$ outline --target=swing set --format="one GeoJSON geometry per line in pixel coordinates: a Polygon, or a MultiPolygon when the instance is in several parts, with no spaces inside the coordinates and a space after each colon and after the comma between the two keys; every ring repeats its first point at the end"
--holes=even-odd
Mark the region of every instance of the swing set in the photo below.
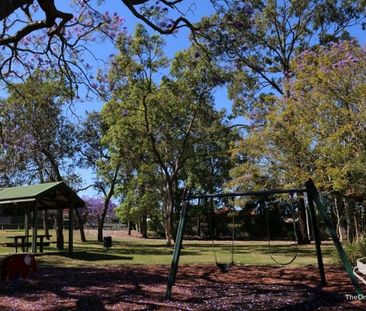
{"type": "MultiPolygon", "coordinates": [[[[230,198],[250,196],[266,196],[278,194],[289,194],[291,198],[291,209],[293,221],[295,242],[297,242],[296,227],[294,212],[293,194],[303,194],[307,196],[308,206],[311,221],[320,278],[320,287],[326,286],[326,280],[321,249],[321,243],[317,215],[315,211],[316,207],[320,217],[328,230],[342,262],[343,266],[349,277],[355,289],[357,295],[364,295],[358,283],[359,278],[355,272],[350,261],[345,252],[338,238],[318,192],[312,180],[308,180],[305,184],[305,189],[280,189],[257,191],[230,193],[195,195],[187,195],[183,201],[183,205],[181,211],[180,219],[177,231],[176,239],[165,297],[171,300],[172,291],[176,278],[182,246],[184,230],[187,218],[188,211],[191,200],[196,200],[220,198],[230,198]]],[[[220,271],[226,273],[234,266],[235,219],[233,213],[232,243],[231,246],[231,263],[225,263],[218,262],[213,240],[213,244],[215,257],[215,264],[220,271]]],[[[285,265],[291,264],[297,258],[297,250],[295,254],[289,261],[283,263],[276,260],[271,253],[270,257],[278,264],[285,265]]],[[[267,213],[266,218],[266,223],[269,249],[271,249],[269,225],[267,213]]],[[[212,239],[213,239],[213,232],[211,230],[212,239]]],[[[364,269],[366,274],[366,263],[364,269]]]]}
{"type": "MultiPolygon", "coordinates": [[[[295,253],[292,258],[285,262],[281,262],[273,256],[274,252],[272,249],[269,219],[268,212],[268,206],[266,205],[264,209],[266,228],[266,234],[268,242],[268,246],[269,254],[270,258],[277,264],[283,266],[291,264],[297,258],[298,252],[297,246],[298,240],[296,224],[295,213],[295,208],[293,196],[294,194],[290,192],[290,200],[291,206],[290,206],[292,218],[293,232],[294,233],[295,253]]],[[[217,258],[217,254],[215,244],[215,230],[213,229],[212,218],[211,216],[210,224],[213,253],[214,253],[215,263],[216,266],[220,272],[225,273],[229,272],[234,265],[234,253],[235,231],[235,211],[233,208],[232,213],[232,218],[231,241],[231,261],[228,263],[219,262],[217,258]]],[[[213,197],[211,197],[211,206],[213,206],[213,197]]]]}

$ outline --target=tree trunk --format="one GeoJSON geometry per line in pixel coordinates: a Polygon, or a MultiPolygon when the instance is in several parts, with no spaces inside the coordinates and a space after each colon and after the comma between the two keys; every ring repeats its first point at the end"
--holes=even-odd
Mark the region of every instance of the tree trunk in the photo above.
{"type": "Polygon", "coordinates": [[[103,242],[103,231],[104,223],[100,220],[98,220],[97,227],[97,241],[102,242],[103,242]]]}
{"type": "Polygon", "coordinates": [[[80,237],[80,238],[82,242],[86,242],[86,238],[84,230],[83,222],[80,214],[77,208],[73,209],[75,210],[75,214],[79,225],[80,237]]]}
{"type": "Polygon", "coordinates": [[[354,214],[354,205],[350,202],[348,200],[346,201],[345,202],[346,217],[347,229],[347,241],[349,242],[353,242],[355,235],[354,220],[353,222],[354,214]]]}
{"type": "Polygon", "coordinates": [[[105,194],[104,200],[104,204],[100,222],[98,222],[98,241],[101,242],[103,241],[103,230],[105,219],[109,206],[109,204],[113,196],[116,183],[120,167],[120,163],[119,162],[117,166],[115,169],[113,179],[111,182],[109,191],[107,192],[104,190],[101,191],[105,194]]]}
{"type": "Polygon", "coordinates": [[[49,232],[48,219],[48,212],[49,211],[45,210],[43,212],[43,220],[44,234],[46,235],[46,239],[50,240],[49,234],[50,236],[49,232]]]}
{"type": "Polygon", "coordinates": [[[343,240],[342,225],[342,221],[341,210],[345,209],[344,208],[343,200],[341,199],[339,195],[335,195],[334,208],[334,212],[336,219],[336,232],[338,236],[340,241],[342,242],[343,240]]]}
{"type": "Polygon", "coordinates": [[[355,235],[357,242],[359,239],[359,235],[358,224],[356,215],[354,215],[354,221],[355,235]]]}
{"type": "Polygon", "coordinates": [[[201,220],[199,216],[197,218],[197,236],[200,237],[201,235],[201,220]]]}
{"type": "Polygon", "coordinates": [[[169,198],[168,200],[166,200],[164,223],[164,225],[166,241],[167,246],[172,246],[173,244],[174,238],[173,240],[172,223],[172,211],[173,207],[172,202],[169,198]]]}
{"type": "Polygon", "coordinates": [[[128,235],[131,236],[131,229],[132,231],[131,224],[131,220],[128,220],[127,225],[128,235]]]}
{"type": "Polygon", "coordinates": [[[99,242],[103,242],[103,229],[106,215],[109,203],[109,199],[107,202],[104,202],[104,206],[101,217],[98,221],[98,226],[97,231],[98,231],[97,235],[97,239],[99,242]]]}
{"type": "Polygon", "coordinates": [[[140,226],[142,237],[147,239],[148,238],[147,233],[147,215],[144,213],[143,213],[140,220],[140,224],[141,224],[140,226]]]}
{"type": "Polygon", "coordinates": [[[310,244],[310,241],[307,234],[306,219],[305,205],[304,198],[301,197],[299,201],[299,219],[298,238],[298,243],[301,244],[310,244]]]}
{"type": "Polygon", "coordinates": [[[56,234],[57,248],[58,250],[62,250],[64,249],[64,245],[63,228],[63,211],[62,209],[58,209],[57,211],[56,218],[56,234]]]}
{"type": "Polygon", "coordinates": [[[114,186],[113,186],[108,194],[105,198],[104,200],[104,204],[102,214],[100,219],[98,222],[98,240],[99,242],[103,242],[103,229],[106,216],[111,198],[114,190],[114,186]]]}
{"type": "Polygon", "coordinates": [[[174,204],[175,202],[174,197],[173,186],[171,182],[167,182],[166,188],[165,201],[164,221],[164,225],[166,241],[167,246],[172,246],[174,242],[173,229],[173,222],[174,204]]]}

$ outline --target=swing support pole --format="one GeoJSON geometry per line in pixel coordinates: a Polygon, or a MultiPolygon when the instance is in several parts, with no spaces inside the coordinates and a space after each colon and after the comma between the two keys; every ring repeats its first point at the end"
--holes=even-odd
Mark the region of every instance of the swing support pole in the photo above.
{"type": "Polygon", "coordinates": [[[314,201],[313,192],[309,183],[308,181],[306,184],[307,192],[306,190],[307,195],[310,214],[311,219],[311,223],[314,237],[318,266],[319,269],[321,286],[323,287],[327,285],[326,280],[325,274],[322,254],[321,247],[321,243],[318,223],[315,211],[314,205],[314,201]]]}
{"type": "MultiPolygon", "coordinates": [[[[360,295],[364,295],[353,272],[352,264],[351,263],[343,248],[335,231],[331,221],[324,207],[324,205],[314,184],[311,179],[306,182],[306,187],[308,192],[311,196],[312,199],[315,203],[319,212],[319,213],[331,236],[334,244],[338,252],[340,258],[342,262],[343,266],[349,277],[355,289],[356,294],[360,295]]],[[[309,202],[310,204],[310,199],[309,202]]]]}
{"type": "Polygon", "coordinates": [[[177,232],[175,244],[173,255],[170,272],[168,279],[168,283],[166,291],[165,298],[170,300],[171,299],[172,289],[176,279],[176,273],[177,275],[179,261],[182,245],[184,230],[186,222],[188,209],[189,208],[189,204],[188,200],[184,200],[184,201],[181,212],[180,219],[177,232]]]}

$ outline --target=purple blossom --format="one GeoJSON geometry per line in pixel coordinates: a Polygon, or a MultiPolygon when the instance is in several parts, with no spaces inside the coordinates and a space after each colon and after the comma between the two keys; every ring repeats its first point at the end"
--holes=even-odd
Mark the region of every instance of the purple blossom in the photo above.
{"type": "MultiPolygon", "coordinates": [[[[85,1],[75,1],[72,9],[73,19],[66,23],[62,33],[51,37],[49,29],[39,30],[32,33],[21,39],[20,43],[22,48],[28,50],[23,53],[17,53],[18,61],[14,58],[12,60],[17,67],[17,75],[22,76],[35,68],[35,66],[42,66],[43,69],[54,68],[60,65],[59,60],[64,58],[71,70],[75,70],[77,77],[79,67],[73,65],[79,61],[83,53],[84,49],[79,47],[83,46],[86,42],[109,39],[114,40],[120,32],[126,32],[123,27],[124,19],[115,12],[112,16],[110,12],[101,13],[91,10],[86,6],[85,1]],[[62,40],[68,41],[71,44],[62,47],[62,40]],[[62,53],[64,57],[59,57],[62,53]]],[[[20,12],[18,22],[14,22],[9,32],[17,30],[22,26],[22,22],[27,19],[20,12]]],[[[9,46],[3,45],[1,49],[4,59],[10,58],[12,52],[9,46]]],[[[31,15],[35,15],[35,21],[39,15],[35,14],[39,9],[39,4],[30,5],[31,15]]],[[[12,75],[7,70],[8,66],[4,65],[1,74],[5,77],[12,75]]],[[[85,70],[87,71],[92,68],[86,64],[85,70]]],[[[57,30],[56,26],[50,30],[57,30]]]]}
{"type": "MultiPolygon", "coordinates": [[[[90,223],[96,223],[100,221],[103,212],[104,204],[104,198],[100,197],[83,197],[84,202],[85,200],[86,205],[82,212],[84,218],[90,223]]],[[[110,200],[107,211],[106,218],[115,218],[115,212],[116,204],[111,201],[110,200]]]]}

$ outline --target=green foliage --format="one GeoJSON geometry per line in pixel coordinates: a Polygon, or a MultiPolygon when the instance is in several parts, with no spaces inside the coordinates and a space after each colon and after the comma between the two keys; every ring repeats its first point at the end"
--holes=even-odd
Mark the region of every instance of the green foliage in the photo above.
{"type": "MultiPolygon", "coordinates": [[[[352,242],[348,242],[344,244],[344,248],[347,255],[351,261],[355,264],[356,264],[356,260],[366,256],[366,236],[362,235],[359,239],[352,242]]],[[[338,253],[335,254],[338,255],[338,253]]]]}
{"type": "MultiPolygon", "coordinates": [[[[129,172],[128,182],[119,189],[123,202],[119,209],[121,219],[134,219],[159,214],[155,211],[161,207],[166,231],[172,233],[172,220],[181,200],[182,187],[195,185],[200,174],[206,167],[207,161],[222,157],[227,150],[230,132],[222,122],[224,114],[215,111],[212,93],[213,88],[221,83],[219,69],[211,65],[206,57],[197,54],[195,47],[177,54],[170,64],[162,51],[163,43],[160,37],[149,35],[142,26],[138,26],[133,37],[121,37],[119,41],[119,54],[114,57],[108,76],[108,87],[112,92],[109,100],[105,105],[102,112],[102,118],[108,129],[103,138],[111,153],[111,158],[120,160],[129,172]],[[161,73],[168,65],[172,65],[169,74],[161,77],[161,73]]],[[[223,163],[230,160],[219,160],[223,163]]]]}
{"type": "Polygon", "coordinates": [[[116,213],[121,222],[133,221],[133,222],[137,223],[142,214],[151,218],[158,218],[159,194],[156,190],[155,186],[158,180],[149,166],[142,164],[139,168],[138,175],[130,178],[129,181],[123,184],[122,188],[119,189],[119,194],[123,196],[123,200],[119,207],[116,209],[116,213]]]}
{"type": "Polygon", "coordinates": [[[8,89],[9,96],[0,102],[0,116],[2,145],[0,153],[1,157],[0,161],[5,175],[9,177],[8,183],[22,183],[26,182],[52,180],[61,180],[61,174],[75,181],[76,177],[71,170],[75,166],[69,161],[75,157],[76,135],[75,126],[66,118],[64,109],[74,93],[65,82],[61,80],[55,72],[45,72],[37,71],[24,82],[8,89]]]}
{"type": "Polygon", "coordinates": [[[365,22],[365,9],[364,0],[354,1],[350,0],[344,1],[312,0],[308,1],[300,0],[284,1],[270,0],[260,1],[254,0],[244,1],[240,0],[228,1],[215,0],[216,14],[209,18],[205,17],[200,24],[199,38],[206,46],[215,59],[228,70],[229,80],[229,94],[234,102],[234,107],[237,113],[259,119],[255,115],[261,108],[262,101],[261,94],[272,92],[279,94],[284,94],[283,83],[291,74],[291,60],[300,52],[308,49],[315,44],[326,44],[333,41],[349,38],[348,27],[365,22]]]}
{"type": "Polygon", "coordinates": [[[248,176],[247,180],[236,180],[243,184],[251,182],[266,184],[271,180],[283,185],[300,186],[311,176],[322,190],[339,192],[345,195],[356,195],[361,193],[362,183],[359,181],[365,179],[364,171],[366,150],[364,146],[365,137],[364,124],[366,124],[365,87],[365,78],[366,66],[364,49],[359,46],[355,41],[346,41],[322,47],[301,53],[292,63],[293,73],[293,78],[285,84],[285,95],[274,103],[263,120],[263,124],[249,132],[247,137],[233,149],[234,154],[243,153],[248,161],[232,172],[241,179],[245,171],[248,176]]]}

